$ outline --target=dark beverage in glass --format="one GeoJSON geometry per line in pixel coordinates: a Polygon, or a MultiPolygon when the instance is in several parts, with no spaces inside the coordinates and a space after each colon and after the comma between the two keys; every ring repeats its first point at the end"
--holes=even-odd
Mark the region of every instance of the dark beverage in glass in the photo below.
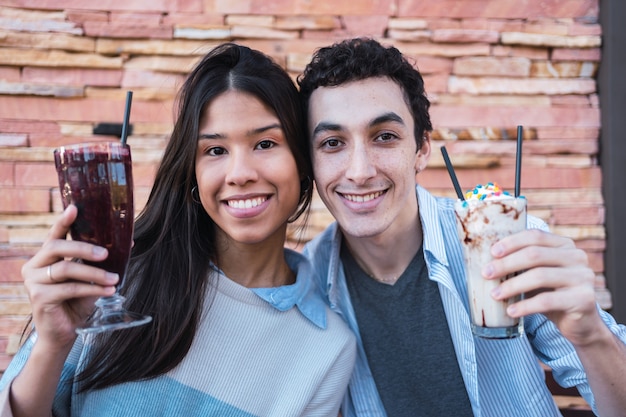
{"type": "MultiPolygon", "coordinates": [[[[132,165],[130,147],[117,142],[103,142],[71,145],[62,147],[54,151],[55,164],[64,208],[71,204],[76,205],[78,210],[77,218],[71,227],[71,235],[73,240],[83,241],[104,247],[108,250],[108,258],[101,262],[83,262],[118,274],[120,278],[119,284],[123,283],[131,250],[134,219],[132,165]]],[[[101,298],[96,303],[97,308],[92,319],[85,328],[77,329],[78,333],[103,331],[135,326],[150,321],[150,317],[138,315],[125,311],[122,306],[124,298],[117,294],[113,296],[101,298]]]]}

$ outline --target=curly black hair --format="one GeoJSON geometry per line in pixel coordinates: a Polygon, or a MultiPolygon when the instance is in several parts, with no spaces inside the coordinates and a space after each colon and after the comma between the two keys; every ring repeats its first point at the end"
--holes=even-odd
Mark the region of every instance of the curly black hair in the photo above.
{"type": "Polygon", "coordinates": [[[309,99],[314,90],[319,87],[337,86],[346,83],[374,77],[388,77],[399,85],[403,91],[414,120],[415,130],[414,132],[418,150],[422,146],[425,132],[433,131],[429,113],[430,103],[425,93],[423,79],[420,73],[397,48],[391,46],[387,47],[372,38],[355,38],[336,43],[331,46],[318,49],[313,56],[311,61],[297,80],[299,86],[302,103],[307,113],[309,99]]]}

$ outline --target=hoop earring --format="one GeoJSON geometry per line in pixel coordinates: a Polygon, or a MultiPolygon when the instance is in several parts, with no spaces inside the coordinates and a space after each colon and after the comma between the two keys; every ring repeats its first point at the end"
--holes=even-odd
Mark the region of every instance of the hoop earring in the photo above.
{"type": "Polygon", "coordinates": [[[195,185],[191,190],[191,195],[192,201],[198,204],[202,204],[200,200],[200,198],[197,185],[196,187],[195,185]]]}

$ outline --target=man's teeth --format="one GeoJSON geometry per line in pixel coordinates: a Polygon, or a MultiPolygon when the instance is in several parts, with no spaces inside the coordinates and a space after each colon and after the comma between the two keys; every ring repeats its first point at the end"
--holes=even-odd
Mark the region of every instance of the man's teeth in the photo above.
{"type": "Polygon", "coordinates": [[[253,199],[237,200],[228,200],[228,205],[233,208],[242,209],[252,208],[257,206],[261,204],[266,201],[266,197],[261,197],[253,199]]]}
{"type": "Polygon", "coordinates": [[[379,192],[369,193],[371,194],[360,195],[356,195],[344,194],[344,197],[348,200],[354,202],[366,202],[374,199],[378,197],[384,193],[380,190],[379,192]]]}

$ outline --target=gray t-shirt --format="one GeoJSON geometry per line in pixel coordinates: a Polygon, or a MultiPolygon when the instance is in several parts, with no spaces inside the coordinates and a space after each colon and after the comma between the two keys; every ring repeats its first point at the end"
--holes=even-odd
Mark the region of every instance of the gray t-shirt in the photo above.
{"type": "Polygon", "coordinates": [[[346,272],[347,282],[361,337],[371,371],[388,416],[392,417],[441,416],[469,417],[473,415],[468,395],[459,368],[442,304],[437,283],[429,279],[428,272],[421,247],[401,277],[392,285],[381,283],[368,276],[359,266],[343,244],[341,252],[341,258],[346,272]]]}

